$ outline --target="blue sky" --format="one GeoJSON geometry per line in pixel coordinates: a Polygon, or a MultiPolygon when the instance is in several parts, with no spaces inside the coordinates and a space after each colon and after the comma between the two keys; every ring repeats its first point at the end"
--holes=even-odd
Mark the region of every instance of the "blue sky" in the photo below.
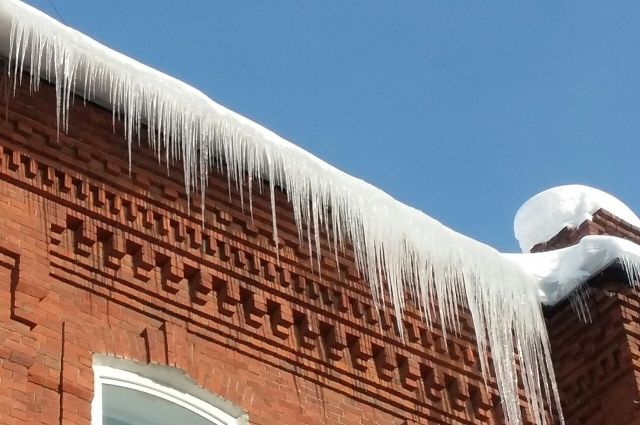
{"type": "Polygon", "coordinates": [[[400,2],[325,0],[321,1],[123,0],[98,1],[74,0],[28,0],[31,4],[57,18],[52,2],[66,23],[111,47],[193,85],[217,101],[249,117],[336,166],[379,187],[460,232],[505,251],[518,251],[511,226],[519,206],[536,192],[557,185],[577,182],[597,187],[619,197],[636,212],[640,212],[637,181],[640,150],[640,3],[629,1],[502,2],[405,0],[400,2]]]}

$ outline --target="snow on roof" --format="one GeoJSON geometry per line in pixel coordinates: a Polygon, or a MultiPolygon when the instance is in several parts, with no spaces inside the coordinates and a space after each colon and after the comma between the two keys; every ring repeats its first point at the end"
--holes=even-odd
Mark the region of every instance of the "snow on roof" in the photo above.
{"type": "Polygon", "coordinates": [[[565,227],[576,228],[586,220],[590,220],[596,211],[603,209],[635,226],[640,228],[640,220],[632,210],[619,200],[609,194],[597,189],[581,185],[565,185],[552,188],[539,193],[528,200],[518,211],[514,220],[514,231],[524,254],[502,254],[508,259],[522,267],[523,271],[538,280],[537,284],[540,302],[546,305],[552,306],[568,298],[585,318],[589,315],[581,301],[581,287],[595,275],[615,262],[620,262],[627,274],[631,285],[636,287],[640,273],[640,245],[627,240],[611,236],[585,236],[575,245],[566,248],[537,253],[528,253],[536,244],[548,241],[565,227]]]}
{"type": "Polygon", "coordinates": [[[635,286],[640,276],[640,245],[618,237],[599,235],[590,235],[582,238],[578,244],[560,249],[536,253],[502,254],[508,259],[519,265],[527,273],[539,280],[538,288],[540,301],[547,305],[552,306],[575,294],[575,290],[579,288],[595,275],[606,269],[612,264],[619,261],[623,266],[629,277],[629,282],[635,286]]]}
{"type": "MultiPolygon", "coordinates": [[[[537,283],[549,278],[556,269],[556,279],[572,278],[586,267],[577,259],[565,270],[552,265],[564,261],[570,255],[508,258],[490,247],[451,230],[425,214],[397,201],[382,191],[337,169],[246,118],[218,104],[196,89],[106,47],[17,0],[0,0],[0,54],[10,58],[10,76],[17,85],[21,82],[23,68],[30,72],[29,84],[37,91],[41,77],[55,84],[59,127],[67,130],[70,99],[75,93],[106,106],[124,120],[126,141],[131,145],[140,131],[145,133],[153,150],[167,161],[182,161],[187,190],[202,193],[209,172],[216,169],[225,171],[235,184],[251,187],[256,180],[267,179],[273,205],[275,186],[284,187],[291,203],[300,236],[307,239],[310,253],[315,253],[318,265],[320,233],[325,230],[337,256],[344,240],[352,241],[357,264],[369,283],[375,300],[379,303],[386,290],[400,323],[407,295],[414,298],[428,323],[432,318],[431,301],[436,302],[439,322],[454,330],[457,326],[457,302],[465,301],[473,319],[482,370],[486,378],[488,371],[486,350],[490,348],[496,377],[507,422],[522,424],[519,402],[519,380],[529,401],[535,424],[545,424],[544,401],[553,398],[559,410],[559,400],[551,363],[548,338],[539,300],[537,283]]],[[[541,237],[536,224],[530,232],[526,224],[519,224],[517,232],[525,230],[525,245],[541,237]]],[[[277,242],[276,208],[272,205],[274,238],[277,242]]],[[[526,207],[517,222],[527,221],[526,207]]]]}
{"type": "Polygon", "coordinates": [[[514,222],[514,231],[516,238],[519,242],[522,252],[529,252],[536,244],[546,242],[556,235],[565,227],[576,228],[583,222],[592,218],[592,214],[601,208],[605,210],[635,226],[640,227],[640,219],[629,207],[613,196],[600,190],[591,187],[580,185],[563,185],[546,190],[537,194],[524,203],[516,214],[514,222]]]}

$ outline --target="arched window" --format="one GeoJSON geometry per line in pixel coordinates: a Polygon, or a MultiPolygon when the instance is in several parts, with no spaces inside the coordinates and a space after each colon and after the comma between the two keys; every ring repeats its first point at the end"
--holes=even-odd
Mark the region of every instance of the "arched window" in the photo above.
{"type": "Polygon", "coordinates": [[[180,373],[177,369],[155,365],[146,365],[97,355],[94,359],[94,374],[95,378],[94,397],[92,404],[92,425],[243,425],[247,423],[247,416],[239,409],[232,406],[224,400],[205,391],[180,373]]]}

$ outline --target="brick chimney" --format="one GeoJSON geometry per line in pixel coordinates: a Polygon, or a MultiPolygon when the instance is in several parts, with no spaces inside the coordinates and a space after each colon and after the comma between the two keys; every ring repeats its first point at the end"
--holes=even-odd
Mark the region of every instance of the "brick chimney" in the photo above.
{"type": "Polygon", "coordinates": [[[632,225],[603,209],[599,209],[593,215],[592,220],[587,220],[582,223],[576,228],[571,228],[565,227],[556,235],[547,242],[537,244],[532,248],[531,252],[542,252],[567,247],[578,243],[584,236],[591,235],[606,235],[620,237],[640,244],[640,228],[632,225]]]}
{"type": "MultiPolygon", "coordinates": [[[[640,424],[640,297],[637,290],[630,288],[626,277],[619,267],[613,266],[591,279],[589,293],[586,302],[591,318],[591,324],[581,321],[569,303],[547,310],[547,323],[552,349],[552,356],[564,412],[566,424],[595,425],[631,425],[640,424]]],[[[575,229],[565,228],[547,242],[536,245],[531,252],[539,252],[566,247],[578,243],[582,237],[589,235],[604,235],[617,236],[640,244],[640,229],[601,209],[575,229]]]]}

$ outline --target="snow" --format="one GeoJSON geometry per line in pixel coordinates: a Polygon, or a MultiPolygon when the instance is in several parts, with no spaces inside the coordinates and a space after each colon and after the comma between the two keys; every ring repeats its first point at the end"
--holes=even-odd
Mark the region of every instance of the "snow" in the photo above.
{"type": "Polygon", "coordinates": [[[537,194],[524,203],[517,213],[514,222],[514,231],[516,238],[519,242],[522,252],[529,252],[536,244],[548,241],[565,227],[575,228],[585,221],[592,219],[592,214],[601,208],[635,226],[640,227],[640,219],[623,203],[611,195],[600,190],[582,185],[565,185],[552,188],[537,194]]]}
{"type": "Polygon", "coordinates": [[[568,298],[582,317],[588,320],[589,314],[583,301],[583,288],[589,279],[615,262],[619,262],[629,277],[629,283],[633,286],[637,285],[640,268],[640,246],[628,240],[610,236],[595,235],[583,237],[578,244],[566,248],[538,253],[528,253],[532,247],[539,243],[548,241],[565,227],[575,228],[585,221],[590,220],[596,211],[603,209],[633,225],[640,227],[640,220],[630,208],[611,195],[600,190],[582,185],[563,185],[546,190],[532,197],[518,210],[514,222],[514,231],[524,254],[502,254],[508,259],[519,265],[526,273],[537,279],[538,294],[541,303],[552,306],[568,298]]]}
{"type": "MultiPolygon", "coordinates": [[[[517,263],[488,246],[455,232],[423,213],[399,202],[380,190],[340,171],[266,129],[218,104],[196,89],[118,53],[67,27],[17,0],[0,0],[0,53],[11,58],[9,76],[20,85],[23,68],[30,72],[29,83],[34,91],[38,89],[41,77],[55,83],[59,127],[64,132],[68,127],[68,109],[74,93],[108,107],[124,121],[126,142],[131,146],[143,132],[159,159],[169,162],[182,161],[187,191],[202,195],[210,172],[216,169],[228,174],[230,184],[249,186],[249,209],[253,184],[267,178],[272,204],[274,241],[278,231],[274,195],[276,186],[284,187],[291,204],[301,240],[305,240],[318,268],[320,263],[320,232],[325,231],[337,256],[346,240],[353,244],[357,265],[370,285],[375,300],[379,303],[387,293],[399,324],[408,296],[419,306],[427,323],[431,327],[434,313],[447,330],[458,329],[457,305],[463,303],[468,307],[473,319],[482,372],[488,378],[487,350],[491,351],[493,367],[507,423],[522,424],[519,402],[519,381],[528,400],[534,423],[546,423],[543,404],[560,406],[550,355],[548,338],[539,300],[536,279],[517,263]]],[[[129,149],[129,161],[135,161],[129,149]]]]}
{"type": "Polygon", "coordinates": [[[552,306],[564,300],[572,294],[592,277],[607,268],[616,261],[620,262],[629,277],[630,284],[635,285],[640,275],[640,246],[628,240],[611,236],[594,235],[583,237],[578,244],[566,248],[537,253],[511,254],[502,254],[508,259],[519,265],[528,274],[535,277],[539,281],[538,286],[539,298],[542,303],[552,306]]]}

